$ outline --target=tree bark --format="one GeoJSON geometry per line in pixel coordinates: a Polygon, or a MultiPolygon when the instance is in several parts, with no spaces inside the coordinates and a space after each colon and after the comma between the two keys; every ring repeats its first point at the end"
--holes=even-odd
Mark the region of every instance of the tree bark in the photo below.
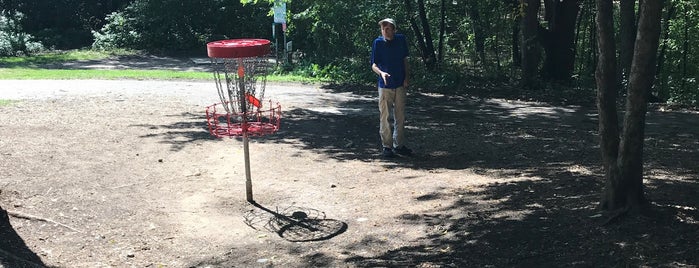
{"type": "MultiPolygon", "coordinates": [[[[613,18],[613,7],[612,0],[597,0],[597,12],[596,19],[598,42],[598,60],[595,75],[597,87],[597,102],[599,122],[598,123],[603,165],[605,172],[606,189],[612,189],[616,188],[615,183],[619,173],[617,163],[619,140],[619,131],[616,107],[617,86],[616,79],[616,63],[613,18]]],[[[614,197],[603,195],[602,202],[602,208],[606,206],[606,199],[614,197]]]]}
{"type": "Polygon", "coordinates": [[[482,22],[480,12],[478,8],[478,0],[469,0],[468,3],[468,7],[467,7],[474,35],[474,40],[476,52],[479,60],[482,67],[485,67],[485,39],[484,30],[482,26],[482,22]]]}
{"type": "Polygon", "coordinates": [[[532,87],[537,78],[537,74],[540,58],[539,43],[537,37],[537,33],[539,25],[537,15],[540,5],[540,0],[520,0],[520,7],[522,11],[521,28],[522,37],[521,38],[521,44],[522,83],[522,87],[532,87]]]}
{"type": "Polygon", "coordinates": [[[406,8],[407,16],[409,20],[409,23],[415,35],[415,38],[418,44],[418,48],[422,58],[423,62],[426,62],[426,56],[425,51],[427,50],[422,33],[419,28],[416,21],[415,22],[414,14],[411,2],[413,0],[406,0],[404,1],[406,8]]]}
{"type": "Polygon", "coordinates": [[[427,60],[425,64],[429,67],[434,67],[436,63],[436,55],[431,32],[429,22],[427,18],[424,0],[418,0],[418,11],[419,17],[421,22],[425,40],[427,60]]]}
{"type": "Polygon", "coordinates": [[[647,93],[653,85],[660,32],[660,26],[662,6],[661,0],[644,0],[642,5],[630,74],[628,92],[622,137],[620,145],[618,165],[619,169],[619,177],[611,177],[607,185],[605,197],[602,203],[603,207],[609,210],[615,210],[620,209],[636,211],[642,211],[647,207],[648,202],[644,195],[643,182],[643,146],[645,135],[645,122],[647,107],[647,93]]]}
{"type": "Polygon", "coordinates": [[[546,10],[546,18],[548,22],[549,28],[547,29],[540,28],[541,32],[540,37],[545,50],[544,73],[545,78],[549,78],[555,80],[561,80],[565,81],[570,80],[574,70],[575,58],[574,52],[576,19],[579,11],[578,0],[555,0],[553,1],[546,1],[547,5],[546,10]]]}
{"type": "Polygon", "coordinates": [[[413,10],[411,0],[405,0],[404,2],[406,6],[406,12],[407,12],[411,27],[414,31],[423,62],[428,67],[434,67],[434,63],[436,63],[436,57],[431,35],[429,28],[429,24],[427,20],[424,8],[424,0],[418,0],[418,12],[420,16],[421,23],[423,27],[422,32],[415,19],[415,14],[413,10]]]}
{"type": "MultiPolygon", "coordinates": [[[[658,59],[656,71],[656,77],[661,77],[660,75],[663,67],[665,63],[665,55],[667,48],[667,40],[669,39],[669,35],[670,21],[674,18],[675,14],[675,5],[670,2],[666,16],[664,22],[663,29],[664,35],[662,39],[662,43],[660,46],[658,54],[658,59]]],[[[657,95],[654,95],[652,91],[649,91],[648,94],[649,102],[660,102],[664,99],[666,99],[669,94],[668,89],[664,84],[664,79],[661,79],[660,84],[657,88],[657,95]]]]}
{"type": "Polygon", "coordinates": [[[440,65],[441,65],[444,59],[444,42],[446,29],[446,0],[441,0],[440,13],[440,30],[439,34],[438,55],[438,61],[440,65]]]}
{"type": "Polygon", "coordinates": [[[619,29],[620,44],[619,57],[620,67],[619,81],[626,81],[628,78],[631,66],[633,55],[634,44],[636,36],[636,17],[635,6],[636,0],[620,0],[620,31],[619,29]]]}

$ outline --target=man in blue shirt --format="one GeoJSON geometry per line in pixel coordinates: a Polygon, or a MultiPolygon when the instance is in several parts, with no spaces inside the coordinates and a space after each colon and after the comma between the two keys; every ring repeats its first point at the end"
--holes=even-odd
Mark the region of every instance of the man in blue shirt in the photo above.
{"type": "Polygon", "coordinates": [[[387,18],[378,22],[381,30],[381,35],[374,40],[372,45],[371,62],[372,71],[378,75],[379,108],[380,114],[380,135],[383,147],[382,156],[387,157],[394,157],[396,152],[401,155],[411,155],[412,151],[405,146],[404,131],[406,93],[409,83],[408,45],[405,36],[401,34],[396,34],[396,24],[393,19],[387,18]],[[393,132],[389,121],[389,114],[393,112],[393,132]]]}

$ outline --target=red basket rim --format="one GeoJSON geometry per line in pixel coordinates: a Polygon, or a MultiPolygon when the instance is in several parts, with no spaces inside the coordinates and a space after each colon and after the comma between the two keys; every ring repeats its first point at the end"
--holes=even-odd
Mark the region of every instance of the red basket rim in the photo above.
{"type": "Polygon", "coordinates": [[[220,40],[207,43],[207,53],[209,58],[237,58],[252,57],[265,56],[271,52],[271,41],[264,39],[230,39],[228,40],[220,40]]]}

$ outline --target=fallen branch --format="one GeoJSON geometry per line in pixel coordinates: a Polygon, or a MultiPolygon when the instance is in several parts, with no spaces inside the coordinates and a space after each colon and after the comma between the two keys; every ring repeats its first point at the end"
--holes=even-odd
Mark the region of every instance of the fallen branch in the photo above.
{"type": "Polygon", "coordinates": [[[16,211],[6,210],[9,216],[13,216],[13,217],[22,219],[39,221],[51,223],[58,225],[79,233],[83,233],[82,232],[72,227],[62,223],[55,221],[51,219],[41,217],[28,214],[21,212],[16,211]]]}

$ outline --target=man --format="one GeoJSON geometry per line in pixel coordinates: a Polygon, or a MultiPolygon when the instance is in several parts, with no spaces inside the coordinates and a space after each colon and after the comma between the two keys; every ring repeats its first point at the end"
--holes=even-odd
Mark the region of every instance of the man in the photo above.
{"type": "Polygon", "coordinates": [[[405,36],[401,34],[396,34],[396,24],[393,19],[387,18],[379,21],[381,35],[374,40],[372,45],[371,62],[372,71],[378,75],[379,108],[380,116],[380,127],[379,131],[383,148],[382,152],[382,156],[389,158],[395,156],[395,153],[402,155],[412,155],[412,151],[405,146],[404,131],[406,92],[409,85],[409,81],[408,48],[405,36]],[[393,112],[393,132],[389,121],[389,115],[393,112]]]}

